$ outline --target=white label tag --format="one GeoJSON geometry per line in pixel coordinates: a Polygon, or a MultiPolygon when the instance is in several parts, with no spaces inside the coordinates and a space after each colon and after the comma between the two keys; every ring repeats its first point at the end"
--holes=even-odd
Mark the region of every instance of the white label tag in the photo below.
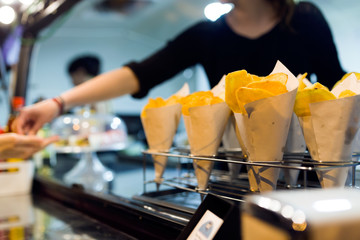
{"type": "Polygon", "coordinates": [[[211,211],[207,210],[200,220],[187,239],[190,240],[208,240],[213,239],[216,234],[223,223],[224,221],[213,213],[211,211]]]}

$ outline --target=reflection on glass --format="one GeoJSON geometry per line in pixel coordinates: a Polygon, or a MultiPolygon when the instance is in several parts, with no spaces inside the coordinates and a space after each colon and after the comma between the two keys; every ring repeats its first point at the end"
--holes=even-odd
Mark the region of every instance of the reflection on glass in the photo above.
{"type": "MultiPolygon", "coordinates": [[[[98,152],[119,150],[124,149],[127,144],[127,128],[124,122],[118,117],[102,114],[92,114],[85,112],[87,114],[77,115],[65,115],[55,120],[51,127],[52,133],[60,137],[60,141],[54,144],[54,152],[71,154],[80,153],[80,158],[77,164],[68,172],[63,177],[64,182],[70,186],[75,184],[79,185],[88,190],[99,192],[108,192],[110,183],[114,178],[113,172],[102,164],[96,153],[98,152]]],[[[56,153],[52,156],[56,158],[56,153]]],[[[52,162],[58,162],[56,159],[52,162]]]]}
{"type": "Polygon", "coordinates": [[[330,199],[326,200],[320,200],[313,203],[313,209],[319,212],[336,212],[348,210],[352,208],[352,206],[349,200],[347,199],[330,199]]]}

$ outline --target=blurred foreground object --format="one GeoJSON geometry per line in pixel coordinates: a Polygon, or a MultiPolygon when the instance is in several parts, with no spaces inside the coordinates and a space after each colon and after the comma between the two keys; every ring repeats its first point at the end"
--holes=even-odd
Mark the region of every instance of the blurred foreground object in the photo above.
{"type": "Polygon", "coordinates": [[[358,200],[360,196],[360,191],[356,189],[346,189],[334,188],[332,189],[325,189],[269,192],[265,194],[249,196],[243,205],[242,222],[242,234],[244,240],[253,239],[275,239],[279,240],[286,239],[299,239],[318,240],[322,239],[331,240],[345,239],[350,240],[360,239],[360,231],[359,227],[360,221],[360,203],[358,200]]]}

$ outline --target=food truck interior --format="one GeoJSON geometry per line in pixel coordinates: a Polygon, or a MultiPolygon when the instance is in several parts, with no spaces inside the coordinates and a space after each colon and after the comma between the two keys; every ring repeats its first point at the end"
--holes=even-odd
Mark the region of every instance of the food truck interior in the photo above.
{"type": "MultiPolygon", "coordinates": [[[[202,66],[197,65],[187,69],[168,81],[152,89],[147,97],[139,100],[129,96],[113,99],[107,102],[110,110],[105,114],[93,116],[92,121],[104,121],[107,126],[119,122],[115,129],[121,132],[123,144],[88,150],[77,138],[78,147],[51,146],[34,155],[35,173],[30,199],[32,210],[38,215],[23,226],[25,236],[34,234],[36,225],[41,224],[47,228],[44,233],[49,237],[79,236],[86,234],[94,239],[175,239],[189,233],[189,223],[193,227],[195,219],[199,220],[199,214],[203,214],[205,206],[214,209],[216,204],[222,207],[221,215],[228,220],[217,239],[235,239],[240,236],[240,229],[229,231],[234,225],[239,226],[239,211],[249,188],[246,174],[247,166],[243,165],[233,177],[229,173],[234,161],[243,160],[238,154],[240,150],[220,147],[208,191],[198,191],[196,187],[184,124],[181,120],[165,170],[163,185],[153,182],[155,171],[151,153],[146,151],[148,147],[139,114],[149,98],[168,97],[182,87],[185,82],[189,84],[191,92],[210,89],[202,66]],[[61,232],[52,225],[54,221],[64,228],[61,232]],[[39,219],[39,213],[51,220],[39,219]],[[91,229],[95,222],[97,230],[91,229]]],[[[98,56],[101,62],[101,72],[112,70],[134,59],[140,60],[161,47],[170,39],[199,20],[211,17],[208,12],[205,17],[204,9],[216,0],[193,1],[189,0],[89,0],[85,1],[75,0],[46,0],[32,3],[33,9],[12,3],[18,15],[16,23],[9,25],[0,23],[2,59],[0,58],[1,85],[0,102],[0,126],[6,126],[9,116],[17,110],[10,104],[13,97],[23,97],[27,106],[41,99],[51,98],[74,86],[66,68],[74,57],[88,54],[98,56]]],[[[347,71],[355,71],[360,68],[358,59],[360,47],[357,43],[360,35],[358,10],[360,6],[357,0],[335,1],[313,1],[323,12],[331,26],[343,68],[347,71]]],[[[278,184],[279,189],[298,188],[320,188],[313,165],[306,164],[288,169],[299,170],[297,182],[290,187],[283,174],[278,184]]],[[[55,133],[62,134],[70,127],[65,121],[83,121],[77,112],[88,110],[76,109],[40,130],[44,137],[55,133]]],[[[355,186],[357,178],[356,164],[352,164],[347,183],[355,186]]],[[[289,157],[305,160],[310,158],[308,152],[289,157]]]]}

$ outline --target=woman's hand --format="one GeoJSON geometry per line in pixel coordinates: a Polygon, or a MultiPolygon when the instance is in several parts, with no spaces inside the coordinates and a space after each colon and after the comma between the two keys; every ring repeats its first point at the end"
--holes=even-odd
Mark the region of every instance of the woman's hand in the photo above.
{"type": "Polygon", "coordinates": [[[30,106],[25,107],[20,110],[20,114],[16,118],[12,124],[11,129],[15,132],[20,134],[31,135],[35,135],[40,128],[46,123],[51,122],[59,113],[59,107],[57,103],[51,99],[46,100],[30,106]]]}
{"type": "Polygon", "coordinates": [[[58,136],[55,136],[47,138],[43,138],[36,136],[29,136],[21,135],[14,133],[7,133],[3,134],[0,134],[0,159],[17,158],[26,159],[30,157],[35,153],[44,148],[48,145],[58,140],[58,136]]]}

